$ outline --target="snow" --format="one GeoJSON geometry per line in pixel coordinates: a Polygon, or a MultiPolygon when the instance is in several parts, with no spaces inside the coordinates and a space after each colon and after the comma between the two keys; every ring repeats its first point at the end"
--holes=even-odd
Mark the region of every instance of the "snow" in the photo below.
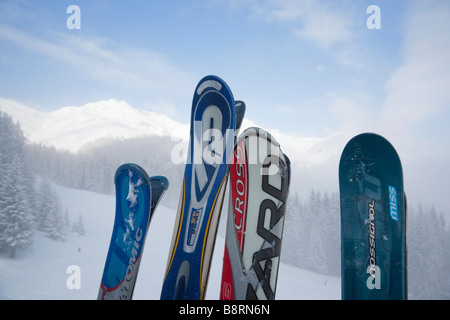
{"type": "Polygon", "coordinates": [[[51,112],[41,112],[15,101],[6,99],[0,97],[0,110],[10,115],[16,121],[20,122],[22,130],[30,142],[55,147],[56,149],[76,152],[91,144],[109,140],[133,138],[148,136],[171,136],[176,140],[185,138],[189,132],[189,126],[177,122],[161,114],[134,108],[126,102],[112,99],[89,103],[79,107],[75,106],[63,107],[51,112]]]}
{"type": "MultiPolygon", "coordinates": [[[[112,230],[115,208],[115,197],[90,192],[54,186],[64,207],[68,209],[71,222],[76,221],[77,217],[82,214],[86,232],[84,236],[70,235],[65,242],[54,241],[37,232],[35,234],[33,246],[26,252],[18,251],[15,259],[9,259],[6,252],[0,253],[0,299],[38,299],[43,300],[64,299],[96,299],[112,230]],[[79,270],[80,289],[73,285],[74,270],[79,270]]],[[[159,299],[175,217],[175,209],[159,206],[151,222],[133,298],[137,300],[152,299],[159,299]]],[[[321,275],[281,263],[279,270],[277,293],[277,299],[289,300],[294,299],[340,299],[340,278],[321,275]]],[[[206,299],[215,300],[219,298],[224,239],[219,231],[212,263],[206,299]]]]}

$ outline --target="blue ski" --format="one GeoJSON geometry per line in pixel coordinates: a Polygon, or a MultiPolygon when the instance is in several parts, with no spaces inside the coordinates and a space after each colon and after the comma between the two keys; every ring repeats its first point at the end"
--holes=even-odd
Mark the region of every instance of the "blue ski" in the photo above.
{"type": "Polygon", "coordinates": [[[142,168],[134,164],[124,164],[118,168],[115,175],[116,201],[116,208],[114,225],[110,244],[98,295],[98,300],[131,300],[146,238],[149,225],[155,209],[164,192],[168,189],[168,181],[165,177],[157,176],[150,178],[142,168]]]}
{"type": "Polygon", "coordinates": [[[403,176],[401,163],[397,153],[392,145],[385,139],[377,134],[366,133],[357,136],[350,140],[344,149],[341,158],[339,168],[339,179],[341,210],[341,239],[342,257],[341,261],[342,299],[376,300],[385,299],[402,300],[407,298],[406,265],[406,206],[403,185],[403,176]]]}
{"type": "Polygon", "coordinates": [[[226,187],[229,170],[229,162],[233,149],[236,126],[236,110],[232,92],[223,80],[215,76],[206,76],[200,81],[195,90],[192,106],[190,132],[189,152],[185,169],[181,195],[174,228],[171,248],[169,252],[168,261],[161,294],[161,299],[178,300],[186,299],[195,300],[204,299],[208,280],[211,260],[215,242],[217,228],[226,187]]]}

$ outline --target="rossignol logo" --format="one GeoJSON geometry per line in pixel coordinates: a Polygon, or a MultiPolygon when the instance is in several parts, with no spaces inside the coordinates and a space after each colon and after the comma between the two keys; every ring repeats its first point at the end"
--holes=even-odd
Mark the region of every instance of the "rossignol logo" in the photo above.
{"type": "Polygon", "coordinates": [[[376,227],[376,213],[379,207],[378,203],[381,199],[382,195],[381,188],[381,181],[376,177],[368,174],[367,166],[363,163],[361,163],[362,175],[362,179],[358,179],[360,191],[370,199],[367,206],[367,218],[366,222],[368,227],[368,262],[367,274],[369,275],[366,282],[367,288],[370,290],[377,289],[381,289],[381,274],[379,266],[377,266],[377,259],[376,242],[377,238],[376,227]]]}
{"type": "Polygon", "coordinates": [[[375,200],[371,200],[368,205],[368,231],[369,253],[369,265],[367,271],[369,275],[367,282],[367,287],[372,290],[373,289],[380,289],[380,280],[381,274],[380,276],[379,268],[376,264],[376,220],[375,213],[376,215],[375,206],[375,200]]]}
{"type": "MultiPolygon", "coordinates": [[[[282,176],[281,190],[270,184],[268,173],[262,176],[262,190],[267,194],[271,196],[264,199],[261,203],[259,209],[259,213],[257,227],[257,234],[265,240],[270,246],[264,248],[254,253],[252,265],[257,277],[266,297],[270,300],[274,299],[275,293],[270,285],[274,258],[279,257],[281,250],[281,240],[277,235],[273,233],[273,229],[285,214],[285,202],[287,194],[286,185],[284,182],[285,178],[282,176]],[[265,228],[266,215],[270,215],[269,229],[265,228]],[[279,201],[279,206],[272,200],[272,196],[279,201]]],[[[278,156],[270,155],[264,160],[263,169],[268,170],[272,163],[282,164],[278,156]]],[[[251,284],[248,284],[246,293],[247,299],[257,299],[256,290],[251,284]]]]}

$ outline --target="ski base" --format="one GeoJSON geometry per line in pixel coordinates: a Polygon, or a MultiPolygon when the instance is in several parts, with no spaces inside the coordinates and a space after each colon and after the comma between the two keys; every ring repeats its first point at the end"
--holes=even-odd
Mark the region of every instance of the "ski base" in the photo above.
{"type": "Polygon", "coordinates": [[[403,174],[400,160],[397,153],[391,144],[381,136],[370,133],[365,133],[357,136],[350,140],[343,151],[339,166],[339,182],[341,209],[342,287],[342,299],[378,299],[389,299],[402,300],[407,298],[406,265],[406,206],[403,185],[403,174]]]}
{"type": "Polygon", "coordinates": [[[161,294],[161,299],[177,300],[186,299],[193,300],[204,299],[217,229],[228,177],[230,156],[233,148],[236,125],[236,113],[234,100],[231,91],[223,80],[215,76],[206,76],[200,81],[195,90],[192,106],[189,152],[184,175],[181,198],[179,204],[168,261],[161,294]]]}
{"type": "Polygon", "coordinates": [[[220,298],[222,300],[274,300],[275,296],[281,249],[286,204],[290,181],[290,161],[281,151],[279,144],[269,133],[259,128],[249,128],[241,135],[236,144],[230,171],[230,199],[228,216],[220,298]]]}
{"type": "Polygon", "coordinates": [[[116,210],[113,231],[102,278],[98,295],[98,300],[131,300],[133,293],[149,225],[155,209],[161,198],[168,187],[168,181],[165,177],[159,176],[150,178],[142,168],[135,164],[124,164],[118,168],[115,175],[116,201],[116,210]]]}

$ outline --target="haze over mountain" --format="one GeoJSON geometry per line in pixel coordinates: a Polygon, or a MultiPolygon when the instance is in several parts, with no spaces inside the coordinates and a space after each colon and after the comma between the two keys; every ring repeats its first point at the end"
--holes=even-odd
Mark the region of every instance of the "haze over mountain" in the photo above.
{"type": "MultiPolygon", "coordinates": [[[[74,153],[85,151],[91,147],[109,143],[113,141],[144,137],[169,138],[176,144],[183,145],[181,154],[173,153],[177,158],[172,158],[172,163],[181,164],[187,157],[187,143],[189,135],[189,124],[177,122],[162,114],[135,108],[126,102],[112,99],[88,103],[84,105],[64,107],[50,112],[43,112],[11,99],[0,98],[0,111],[7,113],[16,121],[20,122],[21,127],[29,142],[54,147],[59,150],[67,150],[74,153]]],[[[306,137],[287,133],[281,128],[264,128],[277,139],[283,152],[290,158],[292,166],[292,175],[291,192],[297,192],[304,200],[312,189],[331,192],[338,190],[338,168],[340,155],[348,140],[356,133],[351,131],[331,133],[324,137],[306,137]]],[[[441,194],[445,191],[436,188],[424,190],[421,186],[428,180],[430,184],[439,176],[437,167],[429,167],[429,175],[423,175],[423,159],[412,153],[412,149],[398,140],[393,142],[402,159],[405,178],[405,188],[410,204],[434,205],[445,213],[450,204],[441,194]]],[[[240,132],[251,126],[260,126],[245,117],[240,132]]],[[[190,106],[186,106],[186,112],[190,112],[190,106]]],[[[246,108],[253,108],[250,104],[246,108]]]]}
{"type": "MultiPolygon", "coordinates": [[[[19,122],[24,133],[29,142],[54,147],[60,150],[65,150],[76,153],[94,144],[105,143],[112,140],[152,136],[170,136],[172,140],[186,142],[189,136],[189,124],[184,124],[177,122],[162,114],[134,108],[124,101],[119,101],[112,99],[89,103],[78,107],[74,106],[64,107],[51,112],[42,112],[13,100],[0,98],[0,110],[10,115],[14,120],[19,122]]],[[[303,181],[311,179],[310,175],[314,176],[314,180],[323,185],[330,170],[336,170],[340,152],[345,144],[345,137],[337,132],[325,138],[309,137],[300,137],[283,133],[283,129],[263,128],[271,133],[280,142],[282,150],[290,159],[294,168],[293,175],[300,174],[303,181]],[[295,168],[310,168],[319,166],[323,169],[313,173],[309,171],[301,170],[297,173],[295,168]]],[[[249,127],[258,125],[245,118],[240,132],[249,127]]],[[[336,189],[337,184],[330,187],[336,189]]]]}

